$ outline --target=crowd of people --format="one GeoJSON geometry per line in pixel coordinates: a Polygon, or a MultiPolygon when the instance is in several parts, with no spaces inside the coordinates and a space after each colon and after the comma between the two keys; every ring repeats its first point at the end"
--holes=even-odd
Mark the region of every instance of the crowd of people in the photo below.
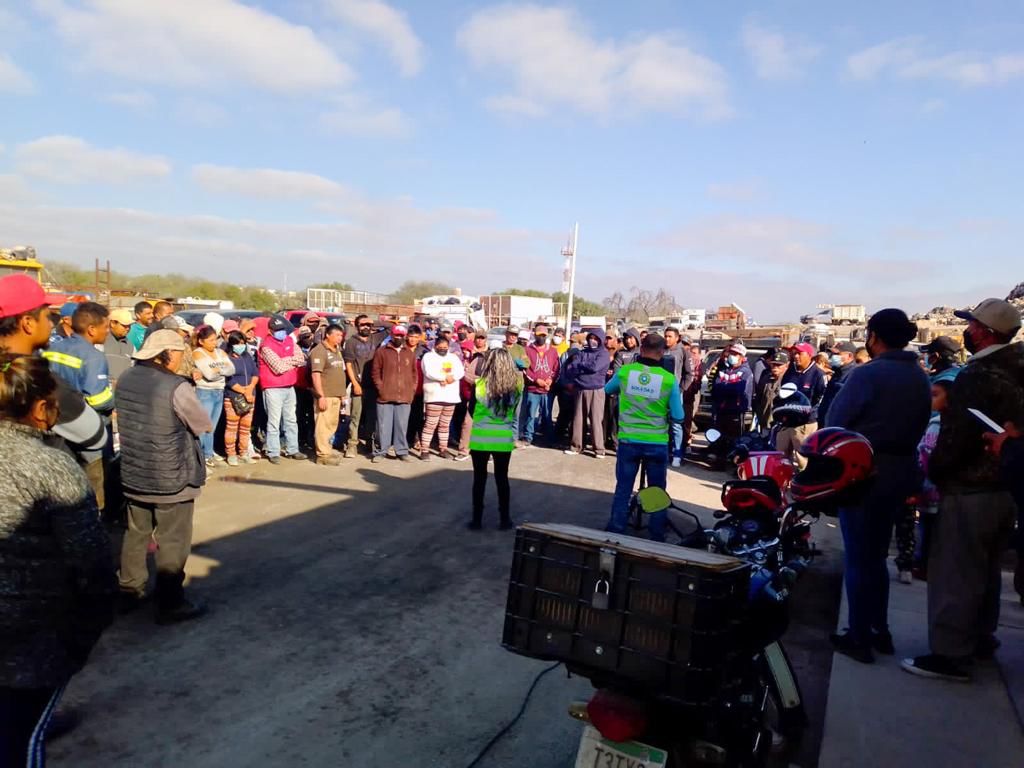
{"type": "MultiPolygon", "coordinates": [[[[932,677],[967,680],[970,659],[994,652],[1002,553],[1024,505],[1024,345],[1012,342],[1022,323],[1015,307],[992,298],[965,314],[964,348],[944,336],[916,351],[907,351],[918,330],[901,310],[882,310],[871,317],[863,347],[844,341],[819,350],[806,342],[757,354],[737,339],[712,358],[679,329],[587,329],[571,334],[542,322],[504,328],[501,339],[464,323],[379,323],[361,314],[347,327],[308,311],[296,327],[281,315],[249,319],[211,312],[194,328],[163,302],[113,310],[88,300],[51,315],[42,287],[25,275],[0,278],[0,433],[4,440],[1,593],[0,707],[6,765],[42,759],[42,734],[62,690],[114,615],[152,602],[157,623],[172,624],[201,616],[206,609],[183,590],[195,505],[211,472],[260,461],[307,460],[332,468],[363,453],[372,461],[473,460],[471,531],[482,529],[487,475],[494,467],[500,529],[513,528],[509,467],[513,450],[548,446],[571,456],[616,457],[616,486],[606,530],[627,533],[629,501],[641,466],[648,484],[666,487],[669,467],[680,467],[690,450],[704,381],[709,422],[724,435],[761,434],[802,467],[800,448],[820,426],[853,430],[871,441],[876,471],[865,492],[840,509],[850,629],[831,638],[836,650],[864,663],[895,650],[888,626],[888,551],[895,528],[900,579],[928,578],[930,653],[903,661],[906,671],[932,677]],[[111,556],[110,527],[122,530],[117,568],[111,556]],[[1002,432],[984,426],[972,408],[1004,426],[1002,432]],[[156,564],[155,588],[150,592],[149,554],[156,564]],[[798,422],[780,416],[800,412],[798,422]]],[[[654,517],[650,535],[660,538],[664,522],[654,517]]]]}

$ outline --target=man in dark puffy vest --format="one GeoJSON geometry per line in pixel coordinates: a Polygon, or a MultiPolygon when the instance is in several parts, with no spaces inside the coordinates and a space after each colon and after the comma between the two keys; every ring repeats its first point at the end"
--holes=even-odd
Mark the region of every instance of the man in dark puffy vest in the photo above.
{"type": "Polygon", "coordinates": [[[118,383],[118,424],[120,433],[122,482],[129,507],[129,525],[122,544],[120,578],[123,608],[128,611],[142,603],[148,581],[147,548],[151,536],[157,541],[156,622],[163,625],[199,617],[206,607],[184,598],[184,566],[190,553],[194,505],[206,480],[206,472],[198,436],[214,428],[196,395],[192,382],[175,374],[185,349],[184,341],[172,330],[158,330],[149,335],[141,348],[132,355],[137,364],[122,375],[118,383]]]}

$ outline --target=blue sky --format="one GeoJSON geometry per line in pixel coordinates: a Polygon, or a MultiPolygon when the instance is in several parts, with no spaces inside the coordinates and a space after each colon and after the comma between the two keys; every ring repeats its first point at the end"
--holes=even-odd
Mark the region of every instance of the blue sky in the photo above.
{"type": "Polygon", "coordinates": [[[90,264],[99,255],[124,272],[177,271],[276,287],[342,279],[364,289],[386,291],[406,279],[440,279],[475,294],[515,286],[560,289],[561,247],[574,220],[581,223],[577,292],[594,300],[629,287],[667,288],[686,306],[713,306],[735,300],[763,321],[795,317],[821,302],[859,302],[918,310],[1004,294],[1020,280],[1024,114],[1024,7],[1019,2],[759,3],[599,2],[548,5],[364,0],[30,0],[0,0],[0,93],[6,118],[0,124],[0,241],[36,244],[42,258],[90,264]]]}

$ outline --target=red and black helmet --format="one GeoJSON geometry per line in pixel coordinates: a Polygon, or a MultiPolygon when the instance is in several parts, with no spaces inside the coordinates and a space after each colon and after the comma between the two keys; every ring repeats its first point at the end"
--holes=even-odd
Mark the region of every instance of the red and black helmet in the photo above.
{"type": "Polygon", "coordinates": [[[806,468],[794,476],[790,489],[793,502],[815,502],[834,501],[843,494],[866,480],[873,472],[873,451],[869,441],[859,433],[836,427],[831,427],[816,431],[805,440],[799,449],[799,453],[808,459],[806,468]]]}

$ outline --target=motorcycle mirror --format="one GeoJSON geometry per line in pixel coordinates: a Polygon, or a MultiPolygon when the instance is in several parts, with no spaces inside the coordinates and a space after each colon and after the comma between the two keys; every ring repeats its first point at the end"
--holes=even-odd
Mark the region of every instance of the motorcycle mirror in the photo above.
{"type": "Polygon", "coordinates": [[[712,444],[718,441],[722,436],[721,432],[714,428],[710,428],[705,432],[705,436],[709,444],[712,444]]]}

